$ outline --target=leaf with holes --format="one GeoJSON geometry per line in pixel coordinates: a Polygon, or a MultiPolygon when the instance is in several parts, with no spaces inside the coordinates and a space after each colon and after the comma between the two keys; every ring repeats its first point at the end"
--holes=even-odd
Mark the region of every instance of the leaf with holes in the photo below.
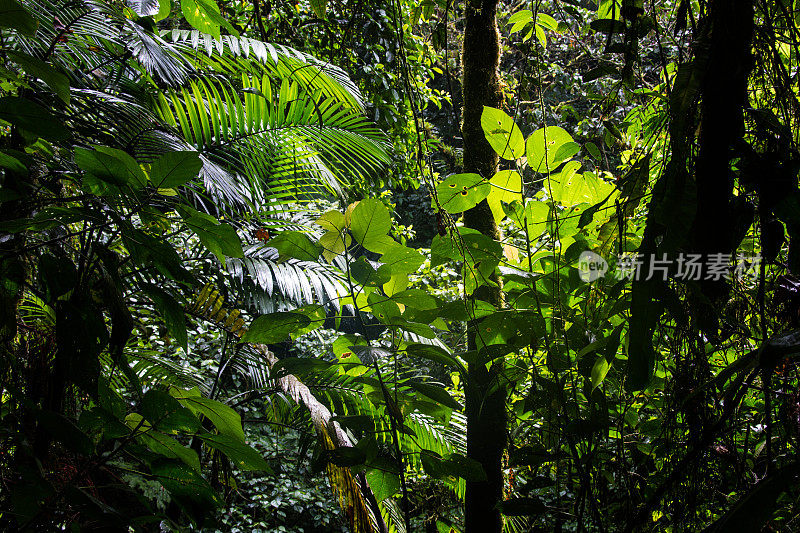
{"type": "Polygon", "coordinates": [[[526,148],[527,162],[530,168],[536,172],[545,173],[554,171],[558,165],[571,158],[577,151],[570,153],[574,148],[570,143],[575,143],[571,135],[562,128],[555,126],[549,126],[535,131],[529,136],[526,142],[526,148]]]}
{"type": "Polygon", "coordinates": [[[437,195],[441,206],[449,213],[457,213],[465,211],[475,206],[487,197],[491,191],[491,185],[484,180],[480,175],[473,173],[465,173],[461,174],[455,174],[448,177],[437,186],[437,195]]]}
{"type": "Polygon", "coordinates": [[[518,172],[511,170],[501,170],[494,175],[490,180],[492,187],[491,191],[487,197],[487,201],[491,209],[496,222],[498,223],[504,218],[505,214],[501,202],[508,203],[522,199],[522,177],[518,172]]]}
{"type": "Polygon", "coordinates": [[[521,157],[525,154],[525,140],[519,128],[514,122],[514,119],[501,110],[486,106],[484,106],[481,118],[481,126],[484,132],[485,137],[494,150],[501,158],[509,160],[515,160],[521,157]]]}

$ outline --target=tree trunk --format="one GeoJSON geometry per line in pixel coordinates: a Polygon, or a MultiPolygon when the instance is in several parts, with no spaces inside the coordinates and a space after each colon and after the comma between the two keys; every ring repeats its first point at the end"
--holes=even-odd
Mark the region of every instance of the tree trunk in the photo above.
{"type": "Polygon", "coordinates": [[[737,139],[741,139],[744,133],[744,108],[747,104],[747,80],[752,67],[751,43],[753,34],[753,0],[714,0],[709,7],[709,20],[711,31],[708,67],[701,90],[701,130],[699,138],[699,149],[695,170],[697,189],[697,208],[694,227],[695,249],[701,253],[730,253],[740,244],[730,235],[731,223],[731,203],[733,196],[733,179],[730,169],[732,147],[737,139]]]}
{"type": "MultiPolygon", "coordinates": [[[[467,422],[467,455],[481,464],[486,474],[486,481],[467,481],[466,486],[465,511],[465,533],[501,533],[503,521],[496,504],[502,500],[503,481],[502,458],[506,445],[505,387],[498,382],[504,365],[500,358],[487,370],[485,365],[469,365],[465,399],[467,422]]],[[[502,97],[498,74],[500,51],[500,40],[496,17],[498,0],[466,0],[466,8],[463,53],[463,136],[464,172],[477,173],[489,180],[497,170],[499,158],[485,138],[480,122],[483,106],[502,107],[502,97]]],[[[479,231],[492,239],[500,240],[500,233],[487,202],[483,201],[464,215],[465,226],[479,231]]],[[[499,309],[504,304],[499,277],[495,279],[499,287],[482,287],[475,291],[474,298],[487,301],[499,309]]],[[[475,323],[471,323],[469,329],[470,350],[475,348],[475,323]]]]}

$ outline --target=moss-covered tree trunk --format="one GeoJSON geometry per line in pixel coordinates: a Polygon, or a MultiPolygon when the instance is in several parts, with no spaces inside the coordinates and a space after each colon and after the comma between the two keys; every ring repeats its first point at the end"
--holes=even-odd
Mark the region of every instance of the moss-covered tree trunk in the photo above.
{"type": "MultiPolygon", "coordinates": [[[[466,533],[493,533],[502,531],[502,519],[496,505],[502,498],[503,481],[502,470],[502,458],[506,445],[505,388],[500,381],[503,365],[501,358],[488,370],[485,365],[469,365],[465,402],[467,419],[467,455],[481,464],[486,474],[486,481],[468,481],[466,485],[465,514],[466,533]]],[[[465,26],[463,52],[463,126],[464,172],[477,173],[488,179],[497,171],[498,157],[486,140],[480,122],[483,106],[501,107],[502,101],[498,74],[500,51],[500,43],[496,17],[498,0],[466,0],[465,26]]],[[[464,214],[464,224],[494,239],[500,239],[500,234],[488,204],[484,201],[464,214]]],[[[491,303],[499,308],[503,303],[499,278],[497,287],[482,287],[475,291],[474,297],[491,303]]],[[[469,335],[470,349],[475,347],[475,323],[471,323],[469,335]]]]}

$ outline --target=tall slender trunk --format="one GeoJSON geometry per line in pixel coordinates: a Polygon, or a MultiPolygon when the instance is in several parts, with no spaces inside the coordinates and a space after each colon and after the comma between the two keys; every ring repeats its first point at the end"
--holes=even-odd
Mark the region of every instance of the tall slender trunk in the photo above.
{"type": "MultiPolygon", "coordinates": [[[[484,364],[469,365],[465,402],[467,421],[467,455],[481,464],[486,474],[486,481],[468,481],[466,485],[465,512],[465,533],[498,533],[502,531],[502,518],[496,504],[503,499],[502,457],[506,446],[506,415],[505,410],[506,392],[499,380],[504,365],[500,358],[488,370],[484,364]]],[[[463,130],[464,172],[477,173],[488,179],[497,171],[499,158],[485,138],[480,122],[483,106],[502,107],[502,101],[498,72],[500,53],[500,39],[496,17],[498,0],[466,0],[466,8],[463,53],[463,130]]],[[[464,225],[496,240],[500,240],[500,233],[487,203],[484,201],[464,214],[464,225]]],[[[474,298],[487,301],[499,308],[504,304],[500,281],[496,279],[498,287],[482,287],[475,291],[474,298]]],[[[470,323],[469,348],[475,348],[475,323],[470,323]]]]}
{"type": "Polygon", "coordinates": [[[708,67],[701,90],[701,130],[699,138],[699,151],[695,168],[697,188],[697,208],[693,233],[696,250],[702,253],[729,253],[740,244],[724,237],[730,233],[733,180],[730,170],[733,144],[744,135],[744,109],[747,104],[747,80],[753,65],[751,47],[754,25],[753,0],[714,0],[709,7],[709,20],[711,32],[708,67]]]}

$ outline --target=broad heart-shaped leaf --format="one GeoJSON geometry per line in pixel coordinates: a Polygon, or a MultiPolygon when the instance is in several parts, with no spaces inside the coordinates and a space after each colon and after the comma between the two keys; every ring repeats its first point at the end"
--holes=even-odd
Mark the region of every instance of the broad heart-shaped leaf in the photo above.
{"type": "Polygon", "coordinates": [[[504,218],[505,214],[501,202],[510,203],[516,200],[522,200],[522,180],[521,176],[518,172],[511,170],[501,170],[494,175],[490,180],[492,187],[491,191],[487,198],[487,201],[490,207],[496,222],[498,223],[504,218]]]}
{"type": "Polygon", "coordinates": [[[280,233],[274,238],[270,240],[269,245],[277,249],[281,257],[288,257],[306,261],[317,261],[322,251],[322,247],[318,244],[312,242],[305,233],[297,231],[285,231],[280,233]]]}
{"type": "Polygon", "coordinates": [[[441,364],[445,366],[464,370],[463,366],[454,356],[438,346],[423,344],[409,344],[406,349],[406,353],[411,357],[417,357],[433,361],[441,364]]]}
{"type": "Polygon", "coordinates": [[[176,459],[181,461],[196,471],[200,471],[200,465],[197,453],[193,450],[184,446],[173,437],[155,429],[137,413],[131,413],[125,419],[127,425],[132,429],[137,428],[137,438],[143,443],[152,451],[158,454],[171,459],[176,459]]]}
{"type": "Polygon", "coordinates": [[[385,239],[391,228],[391,218],[388,209],[381,201],[373,198],[368,198],[357,203],[352,213],[350,226],[352,234],[356,241],[369,251],[380,253],[384,251],[385,239]]]}
{"type": "Polygon", "coordinates": [[[108,183],[120,186],[129,186],[134,189],[139,189],[145,186],[147,181],[146,176],[135,159],[124,151],[104,146],[95,146],[95,150],[88,150],[81,148],[75,148],[75,161],[81,169],[108,183]]]}
{"type": "Polygon", "coordinates": [[[544,202],[531,200],[526,203],[524,207],[521,203],[517,202],[510,205],[506,212],[509,217],[520,230],[527,230],[530,241],[536,241],[547,229],[551,209],[549,204],[544,202]]]}
{"type": "Polygon", "coordinates": [[[209,513],[223,504],[221,499],[204,478],[200,474],[179,461],[166,459],[154,461],[150,466],[153,475],[174,498],[195,514],[200,515],[209,513]]]}
{"type": "Polygon", "coordinates": [[[526,152],[528,165],[532,170],[542,173],[552,172],[559,165],[571,157],[577,152],[567,155],[574,147],[571,145],[566,149],[561,150],[563,146],[575,142],[568,132],[561,128],[556,126],[549,126],[535,131],[528,137],[526,144],[526,152]]]}
{"type": "Polygon", "coordinates": [[[564,167],[561,172],[550,177],[550,191],[554,200],[567,207],[583,203],[597,204],[605,199],[614,192],[615,188],[614,184],[606,182],[592,172],[577,173],[581,163],[570,161],[564,167]]]}
{"type": "Polygon", "coordinates": [[[205,444],[221,452],[231,460],[237,469],[250,471],[255,470],[273,472],[261,454],[252,447],[226,435],[218,434],[216,435],[207,433],[199,435],[205,444]]]}
{"type": "Polygon", "coordinates": [[[55,70],[52,66],[37,58],[19,51],[11,51],[7,53],[11,59],[22,67],[26,73],[42,80],[64,103],[69,104],[70,100],[70,87],[68,78],[63,74],[55,70]]]}
{"type": "Polygon", "coordinates": [[[328,231],[319,239],[318,243],[322,250],[323,257],[330,262],[338,255],[344,252],[346,248],[346,241],[348,245],[351,241],[350,235],[344,235],[338,231],[328,231]]]}
{"type": "Polygon", "coordinates": [[[63,141],[69,137],[69,131],[49,110],[25,98],[14,96],[0,97],[0,118],[23,130],[51,141],[63,141]]]}
{"type": "Polygon", "coordinates": [[[205,2],[197,0],[181,0],[181,8],[186,21],[202,33],[206,33],[211,35],[218,39],[220,38],[220,24],[215,17],[219,17],[219,8],[213,0],[209,2],[205,2]]]}
{"type": "Polygon", "coordinates": [[[226,223],[220,223],[213,217],[207,214],[201,213],[186,205],[176,207],[187,226],[195,233],[206,248],[211,252],[224,264],[226,256],[233,257],[243,257],[243,252],[240,240],[234,228],[226,223]]]}
{"type": "Polygon", "coordinates": [[[344,214],[338,211],[332,210],[327,212],[318,218],[315,223],[327,231],[340,232],[344,230],[347,226],[344,214]]]}
{"type": "Polygon", "coordinates": [[[449,260],[456,261],[466,261],[472,264],[485,260],[494,261],[495,265],[499,262],[503,254],[503,245],[471,228],[459,228],[460,238],[453,239],[450,235],[443,236],[435,235],[431,245],[431,263],[433,267],[443,264],[449,260]]]}
{"type": "Polygon", "coordinates": [[[352,354],[351,346],[369,346],[368,341],[363,337],[353,334],[345,334],[335,340],[332,347],[334,355],[339,359],[345,358],[352,354]]]}
{"type": "Polygon", "coordinates": [[[425,258],[417,250],[398,244],[390,248],[383,254],[380,260],[383,264],[378,268],[378,272],[392,275],[399,274],[409,274],[417,271],[424,262],[425,258]]]}
{"type": "Polygon", "coordinates": [[[391,297],[392,300],[411,308],[421,310],[432,310],[437,309],[439,305],[437,300],[427,292],[421,289],[409,289],[393,294],[391,297]]]}
{"type": "Polygon", "coordinates": [[[150,389],[142,398],[141,413],[156,429],[164,431],[180,431],[188,433],[195,433],[200,428],[200,421],[190,410],[182,405],[171,395],[165,391],[157,389],[150,389]]]}
{"type": "Polygon", "coordinates": [[[396,494],[401,486],[396,466],[387,461],[379,461],[376,468],[369,468],[366,473],[367,482],[375,497],[379,502],[396,494]]]}
{"type": "Polygon", "coordinates": [[[365,287],[371,286],[377,287],[386,283],[391,279],[391,275],[385,271],[381,272],[375,269],[369,261],[365,257],[361,256],[349,265],[349,272],[353,279],[361,285],[365,287]]]}
{"type": "Polygon", "coordinates": [[[185,316],[182,305],[175,300],[170,294],[158,286],[151,284],[146,284],[141,287],[148,296],[152,299],[159,311],[170,333],[177,342],[182,346],[185,351],[188,349],[188,338],[185,320],[185,316]]]}
{"type": "Polygon", "coordinates": [[[491,185],[484,180],[479,174],[471,173],[463,173],[449,176],[438,185],[436,189],[439,203],[448,213],[457,213],[465,211],[473,207],[479,203],[489,195],[491,191],[491,185]]]}
{"type": "Polygon", "coordinates": [[[463,478],[468,481],[472,481],[477,482],[486,480],[486,474],[483,468],[479,462],[475,460],[459,454],[454,453],[441,457],[434,452],[425,449],[421,455],[423,466],[426,473],[436,478],[441,478],[447,476],[454,476],[463,478]]]}
{"type": "Polygon", "coordinates": [[[169,16],[171,10],[172,4],[172,0],[158,0],[159,5],[159,9],[157,13],[153,17],[154,22],[158,22],[169,16]]]}
{"type": "Polygon", "coordinates": [[[273,344],[287,340],[291,334],[303,328],[307,327],[310,323],[309,317],[303,314],[290,312],[278,312],[258,316],[251,324],[247,332],[243,335],[242,340],[245,342],[261,344],[273,344]]]}
{"type": "Polygon", "coordinates": [[[240,415],[230,407],[217,401],[202,397],[197,388],[187,391],[173,387],[170,391],[171,395],[196,414],[201,414],[208,418],[214,425],[219,433],[230,436],[240,442],[244,443],[244,434],[240,415]]]}
{"type": "Polygon", "coordinates": [[[486,139],[495,151],[501,158],[509,160],[514,160],[522,157],[525,153],[525,139],[520,130],[511,117],[501,110],[486,106],[484,106],[481,117],[481,126],[484,132],[486,139]]]}
{"type": "Polygon", "coordinates": [[[0,0],[0,27],[14,29],[25,35],[33,36],[38,26],[38,21],[24,8],[22,4],[15,0],[0,0]]]}
{"type": "Polygon", "coordinates": [[[197,152],[187,151],[178,151],[174,152],[169,152],[162,155],[151,164],[150,181],[157,188],[173,188],[182,185],[192,179],[197,177],[202,167],[202,162],[197,152]]]}

